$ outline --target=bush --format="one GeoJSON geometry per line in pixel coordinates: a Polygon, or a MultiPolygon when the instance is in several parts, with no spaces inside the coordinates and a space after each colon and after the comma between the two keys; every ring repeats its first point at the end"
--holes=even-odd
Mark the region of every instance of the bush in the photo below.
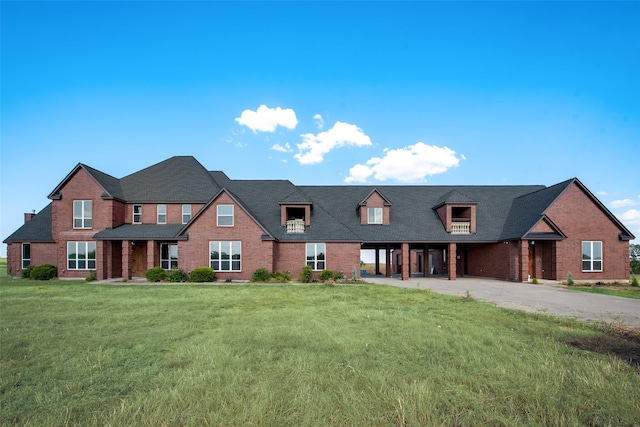
{"type": "Polygon", "coordinates": [[[573,286],[575,283],[573,279],[572,273],[570,272],[568,272],[568,276],[567,283],[568,286],[573,286]]]}
{"type": "Polygon", "coordinates": [[[157,266],[158,267],[153,267],[149,269],[145,272],[145,277],[148,281],[153,282],[167,281],[167,274],[165,270],[161,267],[157,266]]]}
{"type": "Polygon", "coordinates": [[[333,276],[333,271],[329,269],[326,269],[321,272],[319,277],[321,281],[323,281],[332,280],[333,276]]]}
{"type": "Polygon", "coordinates": [[[187,282],[189,279],[189,277],[185,271],[181,269],[172,269],[170,273],[168,274],[168,278],[169,282],[187,282]]]}
{"type": "Polygon", "coordinates": [[[31,272],[32,271],[34,266],[32,265],[30,265],[22,269],[21,273],[21,277],[25,279],[26,279],[30,278],[31,272]]]}
{"type": "Polygon", "coordinates": [[[97,278],[94,270],[91,270],[89,274],[85,279],[85,281],[89,282],[97,280],[97,278]]]}
{"type": "Polygon", "coordinates": [[[289,271],[285,272],[274,271],[271,275],[269,282],[278,283],[280,283],[289,282],[291,279],[289,271]]]}
{"type": "Polygon", "coordinates": [[[343,280],[344,280],[345,277],[343,271],[341,271],[337,270],[339,271],[334,271],[333,278],[334,281],[339,282],[343,280]]]}
{"type": "Polygon", "coordinates": [[[271,277],[271,276],[267,269],[265,268],[257,268],[252,275],[251,282],[268,282],[271,277]]]}
{"type": "Polygon", "coordinates": [[[38,266],[32,268],[30,274],[30,278],[36,280],[49,280],[57,276],[57,267],[50,264],[46,264],[38,266]]]}
{"type": "Polygon", "coordinates": [[[638,281],[637,276],[636,278],[634,274],[634,276],[632,276],[631,284],[630,285],[634,287],[636,287],[640,286],[639,282],[638,281]]]}
{"type": "Polygon", "coordinates": [[[193,270],[190,274],[190,282],[213,282],[215,279],[215,274],[213,268],[207,267],[201,267],[193,270]]]}
{"type": "Polygon", "coordinates": [[[312,271],[312,267],[308,265],[305,265],[302,270],[300,274],[299,279],[302,283],[310,283],[313,279],[312,271]]]}

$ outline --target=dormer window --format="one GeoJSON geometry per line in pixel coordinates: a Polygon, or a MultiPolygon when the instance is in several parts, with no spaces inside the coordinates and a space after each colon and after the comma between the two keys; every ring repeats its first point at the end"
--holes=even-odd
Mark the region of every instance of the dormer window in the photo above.
{"type": "Polygon", "coordinates": [[[310,225],[311,207],[310,203],[281,203],[281,224],[286,227],[286,233],[305,233],[306,227],[310,225]]]}
{"type": "Polygon", "coordinates": [[[361,201],[358,206],[361,224],[383,224],[388,225],[390,222],[390,211],[391,203],[379,190],[375,189],[368,194],[366,198],[361,201]]]}
{"type": "Polygon", "coordinates": [[[433,208],[437,213],[447,232],[453,234],[471,234],[476,232],[476,208],[477,202],[456,190],[452,190],[441,198],[438,204],[433,208]]]}
{"type": "Polygon", "coordinates": [[[383,222],[383,208],[381,207],[376,207],[374,208],[369,208],[367,209],[368,213],[367,217],[368,219],[368,224],[382,224],[383,222]]]}

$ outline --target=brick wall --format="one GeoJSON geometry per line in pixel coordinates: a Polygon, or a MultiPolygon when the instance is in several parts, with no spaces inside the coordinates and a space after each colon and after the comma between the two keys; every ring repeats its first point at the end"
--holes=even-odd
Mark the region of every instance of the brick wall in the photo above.
{"type": "Polygon", "coordinates": [[[566,240],[558,241],[556,245],[557,262],[556,267],[557,280],[566,280],[569,272],[573,275],[574,280],[598,281],[629,280],[629,242],[620,240],[618,236],[620,230],[577,184],[572,184],[546,212],[547,216],[558,226],[567,237],[566,240]],[[583,272],[581,263],[582,257],[581,241],[602,241],[603,247],[603,272],[583,272]]]}
{"type": "Polygon", "coordinates": [[[262,228],[239,206],[226,193],[222,193],[198,218],[187,230],[190,240],[178,242],[178,266],[188,272],[199,267],[208,267],[210,263],[209,241],[241,241],[241,272],[230,272],[216,271],[217,278],[222,281],[229,279],[233,280],[250,279],[254,271],[258,268],[267,268],[270,272],[273,268],[273,241],[263,241],[261,237],[263,233],[262,228]],[[234,226],[217,226],[217,205],[227,205],[234,205],[234,226]]]}

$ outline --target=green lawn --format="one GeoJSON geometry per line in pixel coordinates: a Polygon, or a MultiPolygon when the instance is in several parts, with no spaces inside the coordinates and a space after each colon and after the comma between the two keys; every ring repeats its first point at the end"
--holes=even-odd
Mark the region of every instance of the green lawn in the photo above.
{"type": "Polygon", "coordinates": [[[421,426],[425,425],[504,426],[637,425],[640,415],[640,371],[618,358],[582,350],[570,344],[602,339],[602,332],[572,320],[496,308],[489,304],[424,291],[373,285],[201,286],[104,286],[79,282],[38,282],[1,278],[0,283],[0,424],[36,426],[161,426],[248,426],[421,426]]]}
{"type": "Polygon", "coordinates": [[[590,286],[567,286],[566,289],[584,292],[601,294],[631,298],[640,299],[640,287],[631,287],[631,286],[615,288],[608,287],[590,286]]]}

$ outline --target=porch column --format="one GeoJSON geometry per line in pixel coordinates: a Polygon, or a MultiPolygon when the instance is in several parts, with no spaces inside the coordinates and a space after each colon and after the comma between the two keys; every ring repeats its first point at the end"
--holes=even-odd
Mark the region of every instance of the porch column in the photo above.
{"type": "Polygon", "coordinates": [[[456,266],[457,260],[456,247],[457,249],[456,243],[448,243],[448,257],[447,261],[448,267],[448,280],[456,280],[456,266]]]}
{"type": "Polygon", "coordinates": [[[379,247],[376,246],[375,251],[375,274],[378,275],[380,274],[380,260],[379,247]]]}
{"type": "MultiPolygon", "coordinates": [[[[144,267],[145,272],[147,271],[146,270],[155,266],[156,266],[156,258],[155,247],[156,249],[155,241],[151,240],[147,241],[147,255],[146,264],[144,267]]],[[[159,261],[157,265],[160,265],[159,261]]]]}
{"type": "Polygon", "coordinates": [[[401,276],[402,280],[408,280],[410,276],[410,253],[409,244],[407,243],[402,243],[402,274],[401,276]]]}
{"type": "Polygon", "coordinates": [[[529,274],[529,244],[528,240],[520,240],[520,271],[519,275],[516,279],[523,282],[527,281],[527,278],[529,274]]]}
{"type": "Polygon", "coordinates": [[[386,259],[386,267],[385,276],[387,277],[391,277],[392,268],[391,249],[391,245],[387,244],[386,247],[386,253],[385,251],[386,259]]]}
{"type": "Polygon", "coordinates": [[[132,278],[132,247],[131,242],[127,240],[122,240],[122,274],[123,278],[130,279],[132,278]]]}
{"type": "Polygon", "coordinates": [[[99,280],[103,280],[107,279],[110,272],[109,258],[110,246],[108,241],[96,241],[96,278],[99,280]]]}
{"type": "Polygon", "coordinates": [[[430,274],[429,257],[429,246],[428,244],[424,244],[423,249],[423,276],[427,278],[430,274]]]}

